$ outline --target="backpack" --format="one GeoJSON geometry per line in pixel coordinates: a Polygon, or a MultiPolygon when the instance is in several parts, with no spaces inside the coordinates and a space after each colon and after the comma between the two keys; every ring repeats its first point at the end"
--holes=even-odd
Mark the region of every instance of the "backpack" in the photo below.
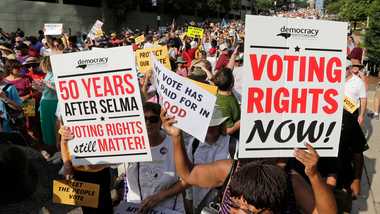
{"type": "MultiPolygon", "coordinates": [[[[23,110],[16,110],[10,107],[9,104],[4,102],[5,107],[6,109],[9,122],[9,125],[12,130],[17,130],[24,131],[25,127],[25,119],[23,110]]],[[[7,89],[13,84],[6,84],[2,89],[2,90],[9,98],[9,94],[7,93],[7,89]]]]}

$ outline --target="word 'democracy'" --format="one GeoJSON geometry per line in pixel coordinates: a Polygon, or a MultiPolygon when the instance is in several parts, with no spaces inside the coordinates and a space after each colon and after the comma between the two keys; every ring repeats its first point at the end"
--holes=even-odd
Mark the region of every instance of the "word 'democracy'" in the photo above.
{"type": "Polygon", "coordinates": [[[69,144],[69,149],[73,156],[73,164],[80,164],[115,163],[134,161],[145,161],[150,160],[150,152],[138,83],[134,61],[134,56],[131,47],[119,47],[121,48],[102,49],[94,51],[76,53],[52,57],[53,70],[56,75],[56,85],[60,108],[64,123],[74,135],[74,139],[69,144]],[[81,67],[76,65],[80,63],[87,66],[81,67]],[[88,59],[107,59],[105,60],[92,60],[88,59]]]}
{"type": "Polygon", "coordinates": [[[304,147],[304,143],[311,143],[321,156],[337,156],[343,107],[342,102],[345,65],[345,28],[346,24],[337,22],[321,22],[323,21],[251,16],[247,16],[246,34],[248,38],[245,45],[246,54],[245,59],[245,72],[242,106],[242,117],[240,137],[239,156],[243,158],[252,157],[291,157],[294,149],[304,147]],[[285,31],[291,35],[282,38],[277,35],[284,33],[284,29],[301,29],[285,31]],[[251,28],[261,28],[261,26],[271,26],[262,31],[255,31],[251,28]],[[308,31],[308,26],[313,26],[313,30],[308,31]],[[328,36],[334,31],[334,38],[328,36]],[[306,34],[301,36],[297,34],[306,34]]]}
{"type": "Polygon", "coordinates": [[[152,59],[153,63],[154,81],[155,86],[160,97],[160,104],[166,109],[168,114],[174,116],[179,123],[174,124],[179,128],[190,134],[202,142],[204,141],[212,115],[215,104],[216,97],[208,91],[190,80],[180,76],[164,67],[154,56],[152,59]],[[194,126],[194,121],[197,121],[196,129],[194,126]]]}

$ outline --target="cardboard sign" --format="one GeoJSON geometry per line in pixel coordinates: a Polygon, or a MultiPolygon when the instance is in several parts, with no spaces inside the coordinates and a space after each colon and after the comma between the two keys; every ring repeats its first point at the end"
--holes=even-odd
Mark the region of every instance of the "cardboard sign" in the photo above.
{"type": "Polygon", "coordinates": [[[63,24],[61,23],[48,23],[44,24],[44,34],[47,35],[61,35],[63,31],[63,24]]]}
{"type": "Polygon", "coordinates": [[[159,47],[142,49],[136,50],[136,54],[137,64],[139,72],[145,73],[146,72],[152,69],[151,57],[150,56],[152,52],[154,55],[160,62],[162,64],[168,69],[171,70],[171,68],[167,47],[165,46],[161,46],[159,47]]]}
{"type": "Polygon", "coordinates": [[[69,127],[74,135],[74,139],[68,143],[73,165],[83,165],[151,161],[151,156],[145,123],[137,75],[135,68],[135,57],[131,46],[120,47],[50,56],[54,74],[60,108],[64,125],[69,127]]]}
{"type": "Polygon", "coordinates": [[[57,180],[53,180],[53,203],[57,203],[61,204],[81,206],[97,208],[99,203],[99,194],[100,186],[97,184],[83,182],[79,181],[57,180]]]}
{"type": "Polygon", "coordinates": [[[87,36],[89,38],[92,40],[96,39],[94,38],[98,38],[102,36],[103,36],[102,25],[103,27],[103,22],[102,22],[98,20],[97,20],[93,26],[92,27],[90,31],[87,36]]]}
{"type": "Polygon", "coordinates": [[[145,40],[145,36],[143,35],[141,35],[135,38],[135,42],[136,44],[140,44],[144,42],[145,40]]]}
{"type": "Polygon", "coordinates": [[[336,157],[338,153],[342,117],[345,75],[346,37],[347,23],[316,20],[255,16],[246,16],[244,68],[243,84],[239,158],[284,157],[293,157],[293,148],[305,148],[304,143],[310,143],[321,156],[336,157]]]}
{"type": "Polygon", "coordinates": [[[161,106],[167,109],[168,114],[176,117],[177,123],[174,125],[179,128],[198,139],[200,142],[204,142],[209,124],[212,116],[216,100],[216,96],[215,96],[192,81],[179,75],[167,69],[156,59],[152,55],[154,82],[154,84],[160,97],[161,106]],[[196,123],[196,129],[194,127],[196,123]]]}
{"type": "Polygon", "coordinates": [[[202,28],[195,27],[191,26],[190,25],[187,29],[186,35],[193,38],[203,38],[204,29],[202,28]]]}
{"type": "MultiPolygon", "coordinates": [[[[138,204],[130,203],[125,201],[121,201],[119,205],[116,208],[115,214],[138,214],[139,212],[140,205],[138,204]]],[[[149,211],[149,214],[180,214],[180,212],[160,207],[155,207],[149,211]]]]}
{"type": "Polygon", "coordinates": [[[344,99],[344,109],[351,113],[351,114],[355,112],[359,107],[354,100],[347,96],[345,96],[344,99]]]}
{"type": "Polygon", "coordinates": [[[212,85],[208,84],[193,80],[189,79],[190,80],[195,83],[200,87],[201,87],[209,92],[214,95],[218,95],[217,94],[218,89],[217,86],[212,85]]]}

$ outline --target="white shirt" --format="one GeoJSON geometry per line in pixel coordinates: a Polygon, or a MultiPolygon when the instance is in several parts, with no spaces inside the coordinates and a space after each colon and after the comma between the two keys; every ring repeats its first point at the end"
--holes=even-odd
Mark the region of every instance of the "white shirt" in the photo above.
{"type": "Polygon", "coordinates": [[[243,76],[243,66],[235,66],[233,70],[234,82],[234,86],[232,90],[232,91],[234,95],[237,99],[240,105],[242,96],[241,97],[242,92],[243,76]]]}
{"type": "MultiPolygon", "coordinates": [[[[142,200],[160,191],[160,190],[169,188],[175,184],[179,179],[176,174],[173,156],[173,149],[170,137],[167,136],[161,144],[151,148],[152,158],[152,162],[139,162],[139,168],[137,163],[129,163],[127,169],[127,182],[128,186],[127,201],[132,203],[141,204],[140,193],[140,188],[141,190],[142,200]],[[139,182],[141,184],[139,189],[139,182]]],[[[182,193],[178,195],[170,198],[158,204],[157,206],[173,210],[175,204],[175,210],[184,214],[184,207],[182,193]]]]}
{"type": "MultiPolygon", "coordinates": [[[[218,160],[223,160],[230,159],[229,151],[229,147],[230,135],[220,135],[218,139],[215,143],[211,144],[205,143],[199,143],[198,147],[195,151],[194,155],[192,154],[194,138],[189,139],[187,150],[187,155],[188,153],[189,160],[195,164],[204,164],[211,163],[218,160]]],[[[188,196],[186,198],[192,199],[194,208],[196,208],[209,191],[211,189],[207,188],[192,187],[186,191],[188,196]]]]}
{"type": "Polygon", "coordinates": [[[345,88],[344,92],[345,96],[349,97],[356,102],[356,104],[360,106],[360,98],[367,98],[367,94],[366,90],[365,85],[362,79],[355,75],[351,75],[353,76],[348,80],[346,81],[345,88]]]}
{"type": "Polygon", "coordinates": [[[207,57],[207,59],[210,63],[212,68],[211,70],[212,74],[215,74],[214,70],[216,65],[217,59],[215,56],[213,57],[207,57]]]}

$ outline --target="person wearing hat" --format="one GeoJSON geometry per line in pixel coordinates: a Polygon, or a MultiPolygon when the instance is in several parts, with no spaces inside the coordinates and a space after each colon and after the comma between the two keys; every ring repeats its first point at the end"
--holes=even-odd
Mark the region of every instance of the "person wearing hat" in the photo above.
{"type": "Polygon", "coordinates": [[[183,56],[182,58],[181,56],[177,58],[176,62],[177,66],[176,73],[181,76],[186,77],[188,76],[188,67],[185,66],[186,62],[187,63],[183,58],[183,56]]]}
{"type": "Polygon", "coordinates": [[[0,198],[0,213],[14,214],[29,213],[38,213],[45,204],[47,204],[51,197],[52,192],[51,183],[51,177],[49,174],[49,166],[37,150],[30,147],[17,145],[18,143],[22,143],[23,137],[14,137],[14,136],[6,138],[2,136],[0,140],[0,173],[1,171],[0,186],[1,191],[0,198]]]}
{"type": "Polygon", "coordinates": [[[224,43],[219,46],[219,50],[221,51],[221,54],[218,59],[216,63],[215,68],[216,72],[218,72],[228,64],[230,58],[228,49],[226,43],[225,45],[224,43]]]}
{"type": "MultiPolygon", "coordinates": [[[[230,140],[230,136],[226,134],[225,129],[224,123],[228,118],[223,116],[223,114],[218,106],[215,106],[213,114],[207,132],[205,142],[200,142],[196,138],[190,137],[184,145],[188,145],[186,149],[188,157],[192,164],[198,165],[199,164],[208,164],[219,160],[223,160],[230,159],[233,154],[230,155],[229,148],[230,140]]],[[[211,189],[209,188],[191,187],[186,192],[186,203],[190,203],[193,208],[194,213],[199,213],[200,209],[207,205],[203,203],[200,205],[202,201],[211,189]]]]}

